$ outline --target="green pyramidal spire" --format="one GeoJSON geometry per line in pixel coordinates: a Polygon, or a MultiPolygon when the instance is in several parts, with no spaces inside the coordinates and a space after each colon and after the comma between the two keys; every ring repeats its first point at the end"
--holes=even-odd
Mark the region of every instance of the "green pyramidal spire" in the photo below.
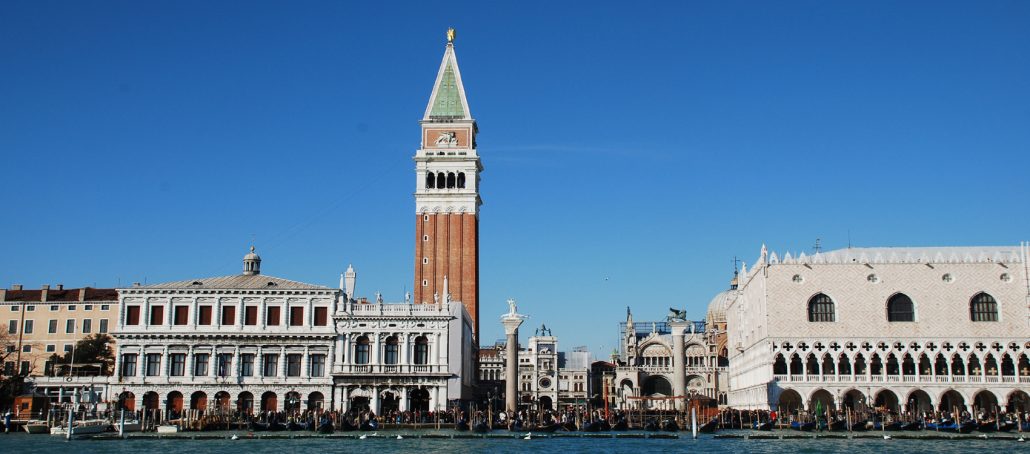
{"type": "Polygon", "coordinates": [[[448,42],[430,99],[424,119],[434,121],[472,120],[470,115],[458,65],[454,51],[453,43],[448,42]]]}

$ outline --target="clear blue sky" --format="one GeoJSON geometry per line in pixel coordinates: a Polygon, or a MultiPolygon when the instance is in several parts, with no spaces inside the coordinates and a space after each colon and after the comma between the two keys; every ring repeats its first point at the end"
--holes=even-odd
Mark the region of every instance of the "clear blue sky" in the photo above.
{"type": "Polygon", "coordinates": [[[1030,2],[536,2],[421,2],[381,5],[376,2],[8,2],[0,3],[0,150],[3,166],[0,284],[114,286],[237,273],[253,236],[267,274],[332,286],[349,262],[359,271],[358,293],[398,300],[412,284],[415,180],[411,159],[449,25],[458,28],[457,52],[472,112],[479,122],[482,161],[481,280],[483,344],[503,335],[497,319],[511,295],[532,318],[527,327],[547,323],[565,348],[585,344],[596,353],[611,349],[628,304],[638,319],[659,319],[673,305],[700,319],[711,296],[726,287],[735,255],[751,264],[764,241],[776,252],[809,250],[818,237],[826,248],[857,246],[990,245],[1030,240],[1030,2]]]}

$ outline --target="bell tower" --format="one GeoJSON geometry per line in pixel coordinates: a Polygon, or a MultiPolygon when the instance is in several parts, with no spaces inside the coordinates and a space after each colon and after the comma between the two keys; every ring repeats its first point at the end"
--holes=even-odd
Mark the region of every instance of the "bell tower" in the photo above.
{"type": "Polygon", "coordinates": [[[477,123],[471,115],[454,50],[454,29],[448,29],[445,51],[421,125],[421,144],[414,157],[416,165],[416,229],[414,303],[432,304],[437,301],[461,301],[472,318],[475,335],[479,335],[478,286],[478,217],[481,200],[479,193],[479,176],[483,169],[476,148],[477,123]]]}

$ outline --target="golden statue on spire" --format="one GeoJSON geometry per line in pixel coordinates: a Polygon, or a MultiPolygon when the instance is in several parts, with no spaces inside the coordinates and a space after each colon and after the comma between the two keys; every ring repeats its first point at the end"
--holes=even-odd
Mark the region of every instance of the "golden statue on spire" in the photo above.
{"type": "Polygon", "coordinates": [[[456,30],[452,27],[448,28],[446,36],[447,36],[447,38],[448,44],[452,44],[454,42],[456,35],[456,30]]]}

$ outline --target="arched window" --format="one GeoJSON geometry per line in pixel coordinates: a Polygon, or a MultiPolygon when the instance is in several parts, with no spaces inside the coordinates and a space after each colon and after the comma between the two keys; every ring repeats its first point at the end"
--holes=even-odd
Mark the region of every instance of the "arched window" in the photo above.
{"type": "Polygon", "coordinates": [[[824,294],[820,293],[810,299],[808,305],[808,318],[810,322],[835,322],[835,317],[834,304],[831,298],[824,294]]]}
{"type": "Polygon", "coordinates": [[[384,356],[384,364],[393,365],[398,363],[398,342],[396,336],[392,336],[387,338],[385,347],[384,356]]]}
{"type": "Polygon", "coordinates": [[[419,365],[423,365],[428,364],[428,339],[424,336],[420,336],[415,340],[414,353],[414,364],[419,365]]]}
{"type": "Polygon", "coordinates": [[[444,173],[441,172],[437,174],[437,178],[436,187],[442,189],[446,187],[446,178],[444,173]]]}
{"type": "Polygon", "coordinates": [[[466,182],[466,178],[464,172],[459,172],[457,178],[457,187],[460,188],[465,188],[466,182]]]}
{"type": "Polygon", "coordinates": [[[997,302],[991,295],[981,292],[974,296],[970,303],[970,315],[972,321],[998,321],[998,313],[997,302]]]}
{"type": "Polygon", "coordinates": [[[435,178],[434,174],[430,173],[428,173],[426,177],[426,179],[425,184],[426,188],[431,189],[435,188],[435,178]]]}
{"type": "Polygon", "coordinates": [[[369,340],[366,336],[362,336],[357,339],[355,347],[355,364],[369,364],[369,340]]]}
{"type": "Polygon", "coordinates": [[[899,293],[892,296],[887,303],[887,311],[888,321],[893,322],[914,322],[914,305],[911,299],[903,293],[899,293]]]}
{"type": "Polygon", "coordinates": [[[447,176],[447,188],[455,188],[456,182],[455,178],[456,178],[454,173],[448,173],[447,176]]]}

